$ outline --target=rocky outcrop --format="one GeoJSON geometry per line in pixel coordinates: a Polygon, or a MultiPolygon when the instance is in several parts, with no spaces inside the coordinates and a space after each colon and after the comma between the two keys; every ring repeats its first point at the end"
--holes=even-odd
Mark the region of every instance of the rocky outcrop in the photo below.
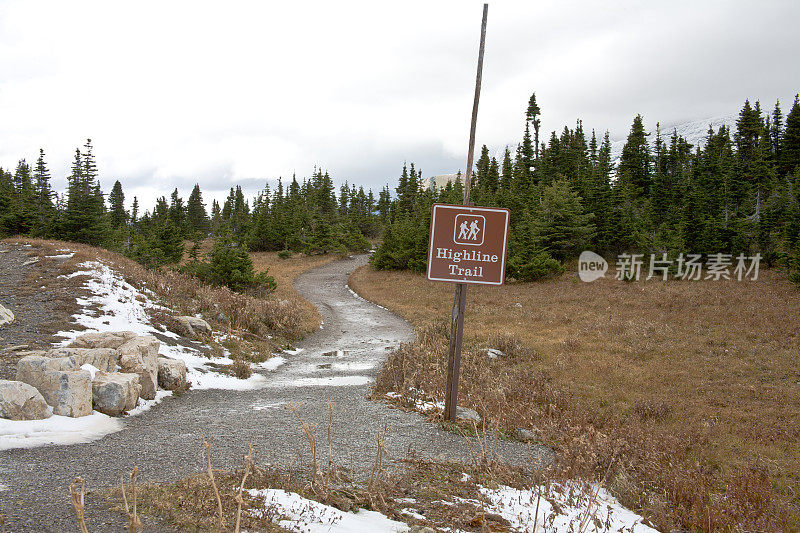
{"type": "Polygon", "coordinates": [[[119,347],[137,336],[136,333],[129,331],[123,331],[119,332],[88,333],[80,336],[73,340],[68,346],[72,348],[105,348],[118,349],[119,347]]]}
{"type": "Polygon", "coordinates": [[[153,336],[137,336],[127,341],[118,348],[119,354],[119,365],[123,372],[135,373],[139,375],[141,388],[141,397],[145,399],[154,399],[158,385],[158,352],[161,342],[153,336]]]}
{"type": "Polygon", "coordinates": [[[45,400],[39,391],[31,385],[18,381],[0,380],[0,418],[4,418],[14,420],[35,420],[44,419],[50,417],[51,413],[45,400]]]}
{"type": "Polygon", "coordinates": [[[192,316],[176,316],[175,319],[180,325],[181,332],[180,333],[191,338],[196,338],[200,336],[210,336],[212,333],[212,329],[208,323],[203,319],[192,316]]]}
{"type": "Polygon", "coordinates": [[[96,410],[111,416],[117,416],[134,408],[138,401],[141,388],[138,374],[111,372],[97,372],[92,381],[92,403],[96,410]]]}
{"type": "Polygon", "coordinates": [[[186,389],[187,385],[187,371],[186,364],[180,360],[163,357],[158,357],[158,383],[163,389],[173,391],[186,389]]]}
{"type": "Polygon", "coordinates": [[[184,390],[188,388],[186,364],[182,361],[158,356],[160,341],[154,336],[138,336],[131,331],[84,334],[73,341],[69,346],[51,349],[46,352],[32,352],[18,360],[16,377],[17,381],[31,386],[55,414],[77,417],[91,414],[93,405],[96,410],[109,415],[117,416],[135,407],[140,397],[149,400],[154,399],[159,385],[166,390],[184,390]]]}
{"type": "Polygon", "coordinates": [[[7,308],[0,304],[0,327],[6,324],[13,322],[15,318],[14,314],[7,308]]]}

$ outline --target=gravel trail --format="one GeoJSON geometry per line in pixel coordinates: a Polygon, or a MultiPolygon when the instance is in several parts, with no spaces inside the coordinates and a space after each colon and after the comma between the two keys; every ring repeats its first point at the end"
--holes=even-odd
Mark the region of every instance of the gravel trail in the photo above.
{"type": "MultiPolygon", "coordinates": [[[[125,419],[125,429],[88,444],[0,451],[0,512],[6,516],[7,531],[72,531],[77,530],[67,488],[77,474],[83,477],[89,490],[118,485],[121,473],[138,466],[140,481],[169,481],[201,470],[201,433],[213,439],[212,456],[215,468],[235,468],[252,438],[258,461],[275,465],[296,466],[308,460],[307,445],[294,414],[285,407],[291,404],[300,405],[298,414],[315,425],[321,440],[327,431],[329,398],[333,400],[333,450],[335,462],[361,473],[368,472],[374,458],[377,434],[386,426],[385,447],[390,460],[404,458],[410,448],[427,457],[470,460],[470,451],[463,438],[441,429],[417,414],[407,413],[364,398],[390,348],[414,338],[411,325],[390,312],[354,296],[345,285],[349,274],[368,260],[366,254],[328,264],[297,278],[296,289],[319,308],[325,322],[322,328],[297,345],[303,351],[286,357],[288,362],[273,372],[264,371],[271,379],[265,388],[247,391],[204,390],[190,392],[178,398],[168,398],[142,415],[125,419]]],[[[90,531],[121,531],[125,523],[120,515],[106,511],[99,495],[88,498],[87,521],[90,531]]],[[[551,459],[545,448],[514,442],[499,441],[498,452],[512,463],[528,464],[551,459]]],[[[165,531],[163,524],[151,521],[146,525],[150,531],[165,531]]]]}

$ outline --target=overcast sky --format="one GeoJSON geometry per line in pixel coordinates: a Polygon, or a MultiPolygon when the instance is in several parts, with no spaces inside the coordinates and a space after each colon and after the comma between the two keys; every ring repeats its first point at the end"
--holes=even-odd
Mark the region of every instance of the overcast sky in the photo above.
{"type": "MultiPolygon", "coordinates": [[[[129,203],[136,194],[148,208],[156,197],[178,187],[185,198],[198,181],[208,202],[239,182],[252,194],[269,179],[309,176],[315,164],[328,170],[338,184],[346,180],[378,189],[395,182],[404,161],[415,161],[427,176],[464,170],[478,46],[482,1],[311,2],[37,1],[0,1],[0,167],[13,168],[21,157],[33,162],[43,147],[57,189],[63,189],[74,150],[91,136],[105,192],[119,178],[129,203]]],[[[528,97],[536,90],[545,136],[582,118],[586,129],[609,130],[613,139],[624,137],[635,114],[642,113],[649,127],[736,113],[746,98],[759,99],[769,111],[779,97],[786,112],[799,89],[800,1],[518,2],[490,0],[487,39],[477,142],[494,149],[520,140],[528,97]]]]}

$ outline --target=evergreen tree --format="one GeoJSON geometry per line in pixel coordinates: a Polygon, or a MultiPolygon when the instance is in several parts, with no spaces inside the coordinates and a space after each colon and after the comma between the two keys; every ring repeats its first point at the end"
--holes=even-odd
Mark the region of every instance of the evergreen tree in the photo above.
{"type": "Polygon", "coordinates": [[[623,148],[617,172],[619,181],[632,185],[637,195],[649,196],[651,183],[651,165],[650,152],[642,116],[636,115],[626,142],[623,148]]]}
{"type": "Polygon", "coordinates": [[[189,197],[186,209],[186,226],[189,234],[195,238],[199,237],[203,237],[207,235],[210,229],[210,225],[208,217],[199,184],[195,184],[189,197]]]}
{"type": "Polygon", "coordinates": [[[55,196],[50,184],[50,174],[45,162],[44,155],[44,150],[40,148],[40,152],[35,166],[33,176],[35,181],[34,186],[36,221],[36,227],[34,234],[41,236],[50,234],[53,230],[52,226],[55,218],[55,206],[53,200],[55,196]]]}
{"type": "Polygon", "coordinates": [[[121,184],[118,179],[114,184],[108,198],[110,206],[109,215],[110,224],[112,229],[117,229],[126,226],[128,216],[124,206],[124,195],[121,184]]]}
{"type": "Polygon", "coordinates": [[[538,162],[539,156],[539,131],[541,122],[539,117],[541,113],[541,111],[536,101],[535,92],[531,95],[526,113],[526,122],[530,122],[533,126],[534,130],[534,157],[538,162]]]}
{"type": "Polygon", "coordinates": [[[800,96],[796,95],[792,108],[786,117],[786,123],[780,147],[779,164],[779,175],[784,176],[790,173],[794,173],[800,164],[800,96]]]}

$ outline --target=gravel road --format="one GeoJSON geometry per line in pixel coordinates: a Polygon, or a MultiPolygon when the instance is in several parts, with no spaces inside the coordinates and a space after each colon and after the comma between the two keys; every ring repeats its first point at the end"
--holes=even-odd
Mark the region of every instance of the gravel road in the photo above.
{"type": "MultiPolygon", "coordinates": [[[[303,351],[287,358],[288,362],[269,374],[269,386],[252,391],[194,390],[178,398],[169,398],[142,415],[125,419],[125,429],[88,444],[0,451],[0,512],[7,517],[7,531],[75,531],[76,526],[67,488],[77,474],[83,477],[90,490],[119,484],[120,474],[138,466],[141,480],[165,481],[178,479],[201,469],[201,432],[213,439],[212,454],[215,468],[232,468],[238,465],[251,438],[259,461],[277,465],[296,466],[307,459],[307,445],[294,414],[285,407],[290,404],[300,404],[299,414],[317,427],[321,439],[326,431],[328,418],[327,400],[334,400],[333,425],[334,461],[363,474],[373,464],[377,433],[387,426],[385,445],[389,460],[404,458],[411,447],[423,456],[470,461],[470,452],[463,438],[441,429],[417,414],[404,412],[365,398],[389,348],[413,339],[411,325],[392,313],[352,295],[346,286],[347,275],[367,261],[367,256],[358,256],[326,265],[297,278],[296,289],[319,308],[324,320],[323,328],[297,345],[303,351]]],[[[98,495],[88,499],[87,520],[90,531],[121,531],[125,521],[118,515],[106,511],[98,495]]],[[[526,464],[550,459],[547,449],[515,442],[498,442],[498,452],[511,462],[526,464]]],[[[165,531],[164,525],[150,521],[148,530],[165,531]]]]}

